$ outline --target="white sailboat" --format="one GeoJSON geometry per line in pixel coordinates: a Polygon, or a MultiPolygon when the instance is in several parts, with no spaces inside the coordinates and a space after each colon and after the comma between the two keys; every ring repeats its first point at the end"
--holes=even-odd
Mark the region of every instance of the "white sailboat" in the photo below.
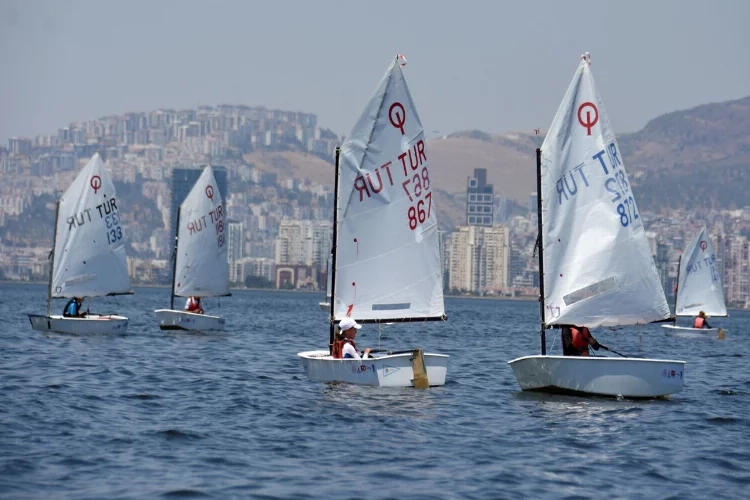
{"type": "Polygon", "coordinates": [[[228,248],[225,229],[226,214],[222,198],[212,168],[207,166],[183,202],[178,209],[171,300],[170,309],[160,309],[155,311],[161,330],[194,330],[198,331],[223,330],[225,326],[225,318],[206,314],[200,314],[174,308],[174,297],[215,297],[231,295],[229,289],[228,248]]]}
{"type": "Polygon", "coordinates": [[[546,328],[568,325],[595,327],[642,324],[667,320],[670,312],[648,244],[612,127],[592,75],[588,53],[582,59],[541,148],[537,150],[537,167],[541,337],[541,355],[525,356],[509,362],[522,390],[574,394],[646,398],[663,396],[682,391],[685,361],[633,358],[552,356],[546,353],[546,328]]]}
{"type": "MultiPolygon", "coordinates": [[[[702,310],[708,317],[722,317],[727,316],[727,312],[722,281],[716,262],[716,257],[713,244],[705,226],[686,248],[679,261],[678,270],[677,290],[675,302],[675,317],[681,316],[696,317],[702,310]]],[[[724,329],[718,328],[697,328],[676,326],[676,319],[674,325],[662,325],[668,332],[682,337],[705,338],[717,337],[724,339],[724,329]]]]}
{"type": "Polygon", "coordinates": [[[337,381],[364,385],[414,387],[444,386],[447,370],[448,355],[425,353],[420,349],[362,359],[334,359],[331,354],[335,322],[349,316],[361,323],[386,323],[445,320],[441,269],[435,205],[432,195],[423,129],[401,68],[404,61],[399,55],[389,67],[365,109],[340,149],[336,150],[335,194],[332,265],[332,299],[328,349],[298,353],[308,377],[315,381],[337,381]]]}
{"type": "Polygon", "coordinates": [[[88,312],[85,317],[67,317],[51,314],[51,298],[94,297],[124,294],[131,294],[123,232],[118,211],[122,201],[117,199],[114,185],[98,153],[92,157],[57,203],[52,257],[46,315],[28,314],[33,329],[38,331],[77,334],[126,333],[129,318],[115,314],[97,314],[88,312]]]}
{"type": "Polygon", "coordinates": [[[322,311],[330,311],[331,306],[332,282],[332,253],[329,254],[327,265],[326,278],[326,300],[319,302],[319,306],[322,311]]]}

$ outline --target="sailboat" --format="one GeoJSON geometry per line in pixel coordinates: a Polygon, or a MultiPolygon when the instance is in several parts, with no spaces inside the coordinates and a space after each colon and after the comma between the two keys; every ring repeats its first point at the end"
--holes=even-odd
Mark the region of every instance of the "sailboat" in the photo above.
{"type": "Polygon", "coordinates": [[[332,253],[329,253],[327,265],[326,278],[326,297],[325,301],[319,302],[319,306],[322,311],[330,311],[331,304],[330,303],[331,299],[332,281],[332,253]]]}
{"type": "Polygon", "coordinates": [[[659,397],[682,391],[685,361],[621,357],[548,355],[546,347],[545,329],[567,325],[592,328],[642,324],[669,320],[670,312],[648,244],[640,216],[611,124],[594,82],[589,55],[584,54],[541,148],[537,149],[538,241],[540,284],[541,354],[514,359],[509,363],[522,390],[569,394],[638,398],[659,397]]]}
{"type": "MultiPolygon", "coordinates": [[[[713,245],[705,226],[686,248],[679,261],[678,270],[677,288],[675,302],[675,317],[680,316],[695,317],[702,311],[710,317],[722,317],[727,316],[722,280],[716,264],[716,257],[713,245]]],[[[684,337],[705,338],[717,336],[724,339],[724,330],[720,328],[709,328],[703,329],[677,326],[676,322],[672,325],[661,325],[671,333],[684,337]]]]}
{"type": "Polygon", "coordinates": [[[200,331],[223,330],[225,326],[225,318],[206,314],[201,314],[175,309],[174,303],[175,297],[216,297],[230,295],[229,288],[228,249],[225,228],[226,215],[222,197],[210,164],[204,170],[183,202],[178,208],[171,294],[170,309],[159,309],[155,311],[160,330],[195,330],[200,331]]]}
{"type": "Polygon", "coordinates": [[[124,294],[131,294],[123,232],[119,210],[122,201],[117,198],[114,185],[98,153],[88,161],[56,205],[55,229],[50,269],[46,315],[28,314],[33,329],[38,331],[77,334],[127,333],[128,318],[117,314],[97,314],[88,312],[84,317],[66,317],[50,313],[52,298],[97,297],[124,294]]]}
{"type": "Polygon", "coordinates": [[[329,382],[337,381],[364,385],[421,388],[444,385],[447,371],[448,355],[425,353],[422,348],[363,359],[334,359],[331,354],[335,323],[348,316],[359,323],[387,323],[441,321],[445,320],[441,264],[435,203],[433,199],[423,129],[401,68],[406,61],[398,55],[387,70],[362,114],[335,156],[333,248],[332,253],[332,293],[328,349],[297,353],[310,380],[329,382]]]}

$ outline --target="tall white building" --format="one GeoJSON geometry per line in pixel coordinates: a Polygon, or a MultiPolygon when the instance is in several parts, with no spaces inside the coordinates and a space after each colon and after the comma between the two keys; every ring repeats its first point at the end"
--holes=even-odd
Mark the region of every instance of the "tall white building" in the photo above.
{"type": "Polygon", "coordinates": [[[243,277],[235,264],[244,258],[245,229],[244,222],[228,222],[228,260],[230,272],[230,282],[235,282],[242,281],[243,277]]]}
{"type": "Polygon", "coordinates": [[[316,265],[323,269],[326,265],[332,239],[332,227],[330,222],[322,221],[283,219],[280,223],[276,246],[275,264],[280,265],[304,265],[311,266],[316,265]]]}
{"type": "Polygon", "coordinates": [[[479,226],[463,226],[451,235],[448,251],[449,289],[481,293],[502,290],[510,286],[510,232],[508,227],[504,226],[483,227],[479,226]]]}

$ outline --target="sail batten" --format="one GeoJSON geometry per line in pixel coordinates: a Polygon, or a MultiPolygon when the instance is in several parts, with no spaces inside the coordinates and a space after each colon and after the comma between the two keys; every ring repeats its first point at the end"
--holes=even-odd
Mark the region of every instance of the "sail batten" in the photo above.
{"type": "Polygon", "coordinates": [[[601,98],[596,88],[589,61],[583,58],[557,112],[541,149],[541,205],[544,282],[544,323],[548,326],[571,324],[591,327],[642,324],[669,318],[669,309],[650,249],[616,138],[601,98]]]}
{"type": "Polygon", "coordinates": [[[179,226],[174,284],[174,295],[185,297],[189,296],[214,297],[230,295],[229,288],[228,250],[226,235],[226,217],[224,205],[212,168],[207,166],[183,202],[180,206],[179,226]]]}
{"type": "Polygon", "coordinates": [[[60,199],[57,219],[50,296],[54,298],[92,297],[131,293],[128,273],[124,231],[121,223],[119,209],[122,201],[117,198],[114,185],[98,153],[92,157],[60,199]]]}
{"type": "Polygon", "coordinates": [[[701,310],[709,316],[726,316],[727,312],[725,302],[723,284],[717,264],[715,250],[705,225],[697,236],[686,247],[680,262],[675,315],[680,316],[696,316],[701,310]]]}
{"type": "Polygon", "coordinates": [[[423,321],[444,316],[441,260],[440,256],[435,203],[431,189],[428,160],[422,126],[399,63],[395,60],[384,75],[365,109],[342,145],[340,157],[340,181],[337,214],[336,264],[333,309],[336,320],[348,316],[362,322],[423,321]]]}

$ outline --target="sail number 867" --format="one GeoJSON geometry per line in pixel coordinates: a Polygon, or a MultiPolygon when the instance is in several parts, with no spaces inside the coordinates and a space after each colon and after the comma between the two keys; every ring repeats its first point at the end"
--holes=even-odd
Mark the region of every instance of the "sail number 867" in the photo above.
{"type": "Polygon", "coordinates": [[[416,173],[413,177],[407,178],[402,184],[404,190],[409,198],[409,201],[414,202],[416,198],[416,204],[409,206],[407,213],[410,230],[416,230],[417,226],[425,222],[430,217],[431,211],[431,192],[429,191],[430,185],[429,174],[426,165],[421,171],[416,173]]]}

